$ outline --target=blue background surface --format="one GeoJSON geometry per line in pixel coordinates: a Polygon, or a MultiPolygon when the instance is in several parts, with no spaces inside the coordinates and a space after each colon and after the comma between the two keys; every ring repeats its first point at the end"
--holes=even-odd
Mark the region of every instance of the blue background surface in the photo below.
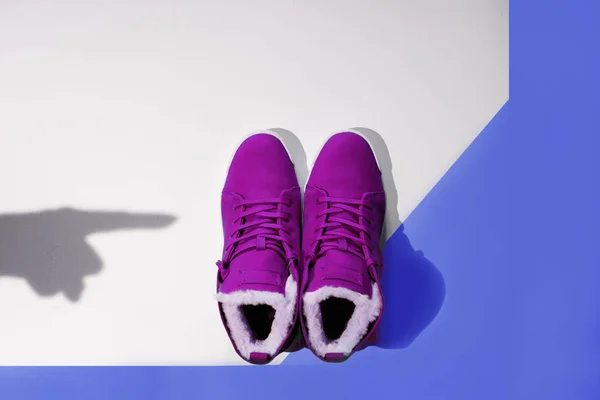
{"type": "Polygon", "coordinates": [[[242,397],[268,399],[332,398],[449,399],[599,399],[600,395],[600,161],[600,72],[600,1],[513,1],[510,10],[510,100],[386,244],[386,315],[381,327],[381,347],[364,350],[341,365],[321,363],[306,351],[291,354],[281,366],[254,367],[0,368],[0,399],[56,398],[116,399],[123,398],[163,399],[186,398],[234,399],[242,397]]]}

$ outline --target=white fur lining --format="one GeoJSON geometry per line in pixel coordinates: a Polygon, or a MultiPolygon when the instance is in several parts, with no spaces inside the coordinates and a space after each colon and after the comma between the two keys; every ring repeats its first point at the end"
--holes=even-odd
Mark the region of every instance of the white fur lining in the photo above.
{"type": "Polygon", "coordinates": [[[241,355],[247,359],[250,358],[250,354],[254,352],[264,353],[273,356],[288,336],[295,314],[297,291],[297,284],[290,274],[286,283],[285,294],[263,291],[248,290],[225,294],[221,293],[217,294],[217,299],[221,304],[232,339],[241,355]],[[241,305],[259,305],[262,304],[269,305],[276,311],[269,336],[264,340],[254,340],[241,309],[241,305]]]}
{"type": "Polygon", "coordinates": [[[372,297],[344,288],[336,287],[323,287],[313,292],[307,292],[303,297],[303,310],[306,321],[308,334],[311,347],[319,356],[324,357],[329,353],[338,353],[349,354],[360,342],[367,332],[370,324],[379,317],[382,307],[382,299],[376,282],[373,286],[372,297]],[[348,300],[355,304],[355,309],[343,333],[339,339],[331,341],[326,338],[323,327],[320,303],[331,297],[335,297],[348,300]]]}

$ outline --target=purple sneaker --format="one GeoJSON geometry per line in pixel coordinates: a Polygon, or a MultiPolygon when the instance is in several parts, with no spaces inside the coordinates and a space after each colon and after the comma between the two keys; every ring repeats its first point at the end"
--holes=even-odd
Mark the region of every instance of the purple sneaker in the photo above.
{"type": "Polygon", "coordinates": [[[266,364],[281,352],[285,351],[294,338],[297,324],[298,258],[300,250],[301,194],[293,164],[283,144],[274,134],[263,133],[251,136],[240,145],[233,158],[222,194],[222,215],[224,235],[224,248],[222,260],[218,262],[217,299],[222,320],[236,352],[245,360],[254,364],[266,364]]]}
{"type": "Polygon", "coordinates": [[[308,347],[322,360],[335,362],[344,361],[355,351],[365,345],[377,327],[383,311],[383,300],[381,288],[382,254],[379,246],[385,212],[385,195],[381,175],[376,158],[369,143],[360,135],[352,132],[343,132],[333,136],[326,142],[316,160],[306,186],[304,210],[303,250],[305,258],[302,274],[302,328],[308,347]]]}

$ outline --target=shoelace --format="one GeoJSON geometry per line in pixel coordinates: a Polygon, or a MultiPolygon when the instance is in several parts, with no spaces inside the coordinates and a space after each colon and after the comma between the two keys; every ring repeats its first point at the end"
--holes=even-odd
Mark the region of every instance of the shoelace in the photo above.
{"type": "Polygon", "coordinates": [[[312,252],[307,255],[309,266],[328,251],[334,249],[349,252],[365,260],[370,273],[374,274],[373,268],[378,262],[372,257],[371,238],[369,226],[371,222],[368,211],[373,209],[368,203],[362,200],[348,199],[329,197],[323,197],[317,200],[318,204],[327,203],[327,208],[316,217],[319,218],[325,216],[325,221],[315,229],[315,233],[321,232],[313,241],[311,246],[312,252]]]}
{"type": "Polygon", "coordinates": [[[234,209],[244,209],[234,221],[235,224],[241,222],[231,235],[230,239],[234,238],[226,248],[223,260],[216,263],[224,279],[228,273],[228,265],[238,255],[246,251],[254,249],[269,249],[275,251],[283,258],[287,260],[293,258],[292,251],[291,234],[284,228],[283,221],[289,221],[290,214],[282,211],[280,206],[291,207],[290,203],[279,198],[254,201],[242,200],[234,209]]]}

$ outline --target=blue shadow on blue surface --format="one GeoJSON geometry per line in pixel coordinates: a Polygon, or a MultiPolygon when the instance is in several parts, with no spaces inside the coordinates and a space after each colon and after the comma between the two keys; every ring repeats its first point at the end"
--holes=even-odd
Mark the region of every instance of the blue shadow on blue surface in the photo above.
{"type": "Polygon", "coordinates": [[[395,349],[400,349],[408,347],[432,321],[438,313],[443,303],[445,296],[445,286],[442,274],[424,255],[422,251],[415,251],[404,231],[404,225],[401,225],[388,241],[384,249],[384,259],[383,288],[385,303],[385,311],[378,331],[377,346],[382,348],[395,349]]]}

